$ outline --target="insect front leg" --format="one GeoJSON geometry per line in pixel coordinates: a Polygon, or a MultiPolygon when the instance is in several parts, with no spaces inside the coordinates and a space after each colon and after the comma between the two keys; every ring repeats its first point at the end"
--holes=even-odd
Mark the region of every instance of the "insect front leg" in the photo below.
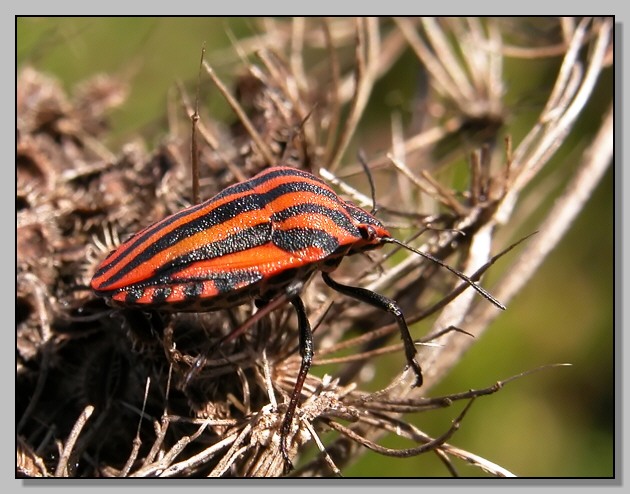
{"type": "Polygon", "coordinates": [[[287,441],[293,419],[305,380],[312,363],[314,353],[313,346],[312,332],[303,302],[298,295],[290,300],[296,311],[298,319],[299,337],[299,346],[302,359],[300,368],[284,419],[281,426],[280,448],[285,464],[285,474],[294,468],[289,456],[287,446],[287,441]]]}
{"type": "Polygon", "coordinates": [[[395,318],[399,327],[404,346],[407,363],[412,369],[416,376],[416,380],[414,386],[418,387],[422,385],[423,379],[421,368],[415,358],[417,354],[416,348],[410,333],[402,311],[395,301],[384,296],[363,288],[345,285],[337,282],[331,279],[328,273],[322,271],[322,276],[326,284],[336,291],[353,298],[357,299],[382,310],[391,313],[395,318]]]}

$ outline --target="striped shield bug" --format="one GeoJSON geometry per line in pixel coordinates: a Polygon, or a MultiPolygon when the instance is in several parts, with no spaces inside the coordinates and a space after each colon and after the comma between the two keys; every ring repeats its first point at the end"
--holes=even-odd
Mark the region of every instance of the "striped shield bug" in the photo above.
{"type": "Polygon", "coordinates": [[[393,238],[383,224],[371,214],[339,197],[326,183],[308,172],[285,166],[267,168],[249,180],[228,187],[212,198],[182,210],[140,231],[111,252],[99,266],[91,282],[91,287],[96,294],[107,299],[112,305],[174,311],[212,311],[236,306],[253,299],[266,304],[284,296],[293,306],[297,314],[302,362],[281,428],[281,450],[287,467],[291,465],[287,448],[287,438],[302,389],[313,358],[312,333],[304,305],[299,295],[301,284],[317,271],[321,271],[324,282],[332,289],[392,314],[399,326],[407,363],[415,375],[415,387],[422,384],[422,370],[416,359],[416,349],[401,309],[395,301],[366,289],[342,284],[332,279],[330,273],[336,269],[344,257],[395,243],[431,260],[452,271],[495,305],[504,308],[493,297],[467,277],[430,255],[414,249],[393,238]]]}

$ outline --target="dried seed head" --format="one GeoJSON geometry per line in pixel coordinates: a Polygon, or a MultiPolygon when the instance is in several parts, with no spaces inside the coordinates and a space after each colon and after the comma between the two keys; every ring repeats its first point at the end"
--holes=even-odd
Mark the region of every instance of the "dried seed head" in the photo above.
{"type": "MultiPolygon", "coordinates": [[[[85,288],[94,268],[126,236],[190,203],[189,137],[172,124],[170,135],[153,151],[132,143],[120,153],[112,153],[93,138],[107,130],[107,111],[122,101],[127,89],[116,80],[98,77],[77,88],[69,99],[55,80],[28,68],[18,74],[17,213],[18,270],[17,285],[18,417],[18,470],[25,475],[56,472],[59,444],[67,444],[78,416],[90,405],[97,407],[74,446],[75,475],[199,476],[204,475],[281,475],[285,466],[280,450],[280,428],[300,365],[296,315],[282,306],[233,339],[223,339],[255,314],[253,305],[205,314],[169,314],[131,310],[112,310],[85,288]],[[188,381],[187,374],[200,362],[198,372],[188,381]],[[144,403],[147,377],[151,383],[144,403]],[[129,453],[140,442],[135,457],[129,453]]],[[[548,142],[552,132],[535,135],[515,154],[513,167],[498,170],[492,144],[505,120],[500,62],[502,42],[493,21],[350,19],[277,19],[266,24],[267,47],[257,37],[258,65],[243,66],[234,91],[239,114],[228,126],[204,116],[199,120],[201,195],[206,198],[274,163],[316,171],[326,165],[346,190],[367,190],[355,181],[358,164],[340,170],[355,142],[367,148],[368,166],[377,176],[378,205],[387,224],[421,225],[425,250],[440,259],[458,253],[461,264],[480,257],[481,273],[495,260],[479,254],[475,242],[481,231],[488,247],[497,225],[495,214],[510,193],[516,193],[532,178],[559,138],[548,142]],[[428,71],[428,92],[418,91],[426,112],[409,135],[398,124],[363,128],[363,114],[378,83],[409,46],[419,55],[418,71],[428,71]],[[453,134],[469,139],[472,129],[486,144],[478,161],[473,160],[470,189],[444,184],[443,164],[471,154],[452,145],[453,134]],[[391,152],[380,153],[390,133],[394,133],[391,152]],[[417,171],[439,166],[439,173],[423,174],[417,171]]],[[[423,397],[424,389],[412,392],[404,374],[374,393],[377,384],[361,379],[367,366],[375,366],[378,379],[388,375],[382,354],[396,354],[396,370],[405,364],[392,320],[331,292],[316,278],[301,293],[314,331],[315,365],[306,379],[288,439],[289,454],[297,465],[296,475],[334,475],[365,448],[386,456],[410,456],[434,450],[442,458],[459,457],[497,474],[506,473],[446,443],[462,419],[438,437],[431,437],[410,424],[405,415],[494,392],[501,386],[436,398],[423,397]],[[322,438],[327,450],[307,465],[298,464],[305,444],[319,443],[319,432],[336,429],[338,439],[322,438]],[[385,431],[410,440],[410,447],[394,451],[376,443],[385,431]],[[322,375],[318,362],[336,378],[322,375]]],[[[446,316],[475,327],[490,319],[460,296],[454,280],[416,256],[401,260],[394,267],[378,257],[345,260],[336,276],[391,295],[402,308],[409,323],[425,321],[439,314],[437,330],[450,326],[446,316]]],[[[429,385],[447,372],[449,351],[471,337],[456,330],[440,333],[440,345],[425,352],[422,363],[429,385]]],[[[605,27],[581,21],[576,30],[599,40],[605,27]]],[[[567,119],[555,121],[553,111],[543,123],[553,130],[567,119]]],[[[192,112],[181,111],[182,121],[192,112]]]]}

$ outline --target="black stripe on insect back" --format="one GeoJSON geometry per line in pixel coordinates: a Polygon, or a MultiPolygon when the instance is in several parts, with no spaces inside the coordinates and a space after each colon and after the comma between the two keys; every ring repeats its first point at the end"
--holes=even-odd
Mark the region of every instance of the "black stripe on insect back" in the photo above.
{"type": "Polygon", "coordinates": [[[219,241],[205,244],[198,248],[174,259],[170,262],[165,264],[163,268],[169,271],[187,266],[194,262],[203,261],[219,258],[228,254],[236,253],[255,248],[270,242],[272,238],[272,227],[271,223],[262,223],[242,230],[219,241]]]}
{"type": "Polygon", "coordinates": [[[282,222],[292,217],[304,214],[309,214],[325,216],[329,218],[340,228],[346,231],[351,235],[360,239],[360,233],[358,229],[348,216],[337,210],[331,209],[318,204],[308,203],[300,203],[272,214],[270,219],[274,222],[282,222]]]}
{"type": "Polygon", "coordinates": [[[337,238],[322,230],[309,228],[294,228],[287,230],[274,230],[273,235],[273,243],[278,247],[288,252],[294,252],[311,247],[315,247],[322,250],[321,259],[336,251],[339,245],[337,238]]]}
{"type": "Polygon", "coordinates": [[[218,200],[236,194],[241,194],[258,187],[268,182],[281,177],[296,177],[296,182],[301,182],[305,179],[320,183],[324,187],[328,188],[325,182],[311,174],[297,169],[283,167],[275,169],[257,176],[251,179],[228,187],[209,200],[211,201],[218,200]]]}
{"type": "MultiPolygon", "coordinates": [[[[240,197],[223,205],[217,207],[208,213],[181,225],[152,243],[134,258],[130,260],[127,259],[128,255],[155,233],[181,218],[192,214],[203,207],[207,207],[206,203],[192,209],[186,209],[167,218],[152,228],[148,229],[128,246],[117,259],[105,265],[96,273],[96,277],[100,276],[107,271],[122,263],[129,261],[123,268],[125,274],[163,250],[168,248],[185,238],[206,228],[218,225],[235,216],[235,212],[242,213],[261,209],[255,194],[240,197]]],[[[115,276],[107,280],[107,285],[115,279],[119,279],[123,276],[115,276]]]]}
{"type": "Polygon", "coordinates": [[[145,291],[143,287],[132,287],[124,291],[126,292],[125,299],[126,304],[133,304],[139,299],[143,296],[144,292],[145,291]]]}
{"type": "MultiPolygon", "coordinates": [[[[187,302],[195,301],[203,294],[203,281],[213,281],[216,288],[220,294],[229,293],[244,285],[249,286],[263,279],[263,275],[257,271],[237,270],[226,273],[215,273],[209,274],[203,278],[187,280],[185,284],[184,291],[187,302]]],[[[160,286],[160,279],[157,278],[123,290],[126,294],[124,302],[131,305],[144,296],[146,290],[156,285],[155,291],[148,305],[154,304],[161,305],[172,292],[171,286],[160,286]]]]}
{"type": "Polygon", "coordinates": [[[161,303],[165,301],[172,292],[172,288],[167,286],[163,287],[157,287],[152,297],[152,302],[155,303],[161,303]]]}
{"type": "MultiPolygon", "coordinates": [[[[270,242],[272,238],[272,223],[263,223],[242,230],[219,241],[205,244],[200,247],[175,258],[159,267],[158,271],[152,276],[138,283],[139,286],[164,285],[178,282],[177,273],[182,269],[196,262],[218,258],[227,254],[239,252],[260,246],[270,242]]],[[[135,258],[131,267],[127,265],[107,281],[110,283],[114,283],[124,276],[138,264],[138,258],[135,258]]],[[[200,280],[214,279],[211,272],[208,277],[198,278],[200,280]]]]}
{"type": "MultiPolygon", "coordinates": [[[[329,190],[327,185],[320,179],[306,172],[289,168],[279,168],[246,181],[230,186],[206,201],[173,214],[149,228],[135,239],[115,260],[103,266],[96,272],[95,277],[100,277],[104,273],[125,260],[126,256],[143,243],[151,236],[182,218],[190,215],[194,216],[200,210],[210,207],[216,202],[232,195],[239,195],[251,191],[269,181],[288,176],[296,177],[298,183],[304,183],[302,179],[307,179],[320,183],[324,188],[313,186],[307,190],[317,194],[324,195],[334,200],[338,200],[337,196],[329,190]]],[[[240,204],[235,200],[213,209],[201,219],[211,215],[214,221],[204,220],[204,224],[196,228],[194,224],[198,219],[182,225],[169,234],[169,245],[173,245],[190,233],[191,229],[197,231],[201,229],[211,227],[221,223],[233,216],[235,209],[239,213],[262,208],[266,204],[260,204],[250,209],[240,204]]],[[[299,191],[288,183],[286,190],[299,191]]],[[[243,197],[260,196],[254,193],[243,197]]]]}
{"type": "Polygon", "coordinates": [[[240,270],[235,270],[212,278],[218,291],[221,293],[228,293],[234,291],[239,286],[244,285],[250,285],[263,279],[263,275],[257,271],[240,270]]]}
{"type": "MultiPolygon", "coordinates": [[[[105,272],[122,263],[125,264],[122,268],[103,283],[102,288],[106,289],[108,285],[117,281],[140,265],[148,261],[154,256],[185,238],[198,232],[203,231],[218,225],[241,214],[262,209],[279,197],[291,192],[307,192],[328,197],[329,199],[339,202],[338,196],[330,190],[305,181],[284,183],[262,194],[255,193],[238,197],[234,200],[216,207],[207,213],[179,226],[148,245],[144,250],[131,259],[127,258],[129,253],[135,248],[156,232],[156,229],[150,229],[134,242],[114,261],[102,267],[95,276],[100,276],[105,272]]],[[[160,223],[161,228],[171,223],[172,221],[160,223]]]]}
{"type": "Polygon", "coordinates": [[[187,300],[196,300],[203,292],[203,282],[199,281],[193,281],[191,282],[187,282],[184,288],[184,294],[187,300]]]}

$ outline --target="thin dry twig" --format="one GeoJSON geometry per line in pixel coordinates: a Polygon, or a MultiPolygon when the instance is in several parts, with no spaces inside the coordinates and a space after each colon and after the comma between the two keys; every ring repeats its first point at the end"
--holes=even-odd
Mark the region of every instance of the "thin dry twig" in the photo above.
{"type": "Polygon", "coordinates": [[[120,473],[120,477],[127,477],[133,465],[137,458],[142,442],[140,434],[141,430],[142,421],[144,417],[144,414],[150,386],[150,378],[147,378],[144,398],[142,410],[140,416],[136,435],[133,441],[133,446],[129,458],[120,473]]]}
{"type": "Polygon", "coordinates": [[[604,20],[595,27],[596,39],[586,71],[582,77],[582,63],[577,60],[579,50],[585,37],[588,20],[584,19],[577,28],[561,67],[558,79],[538,122],[513,153],[512,168],[514,178],[496,215],[497,222],[503,223],[507,221],[521,191],[543,167],[568,133],[592,92],[596,81],[602,69],[612,30],[612,20],[604,20]]]}
{"type": "MultiPolygon", "coordinates": [[[[558,202],[549,216],[549,223],[542,226],[554,232],[551,242],[539,233],[515,266],[509,270],[510,276],[491,291],[505,304],[520,289],[566,229],[574,216],[582,207],[585,200],[609,164],[612,151],[612,116],[609,112],[591,150],[586,153],[587,162],[583,165],[582,170],[567,188],[567,200],[558,202]],[[595,155],[599,157],[598,163],[592,162],[595,155]]],[[[530,169],[534,168],[530,179],[551,156],[551,135],[558,139],[565,135],[594,84],[595,77],[601,70],[610,27],[610,23],[604,22],[597,27],[598,35],[587,72],[581,89],[570,89],[576,94],[581,94],[570,103],[568,98],[561,100],[571,108],[566,117],[555,117],[563,131],[561,135],[557,130],[548,135],[545,130],[543,139],[544,152],[538,152],[530,163],[530,169]]],[[[488,305],[482,304],[474,308],[466,298],[461,296],[445,308],[435,324],[435,328],[462,324],[472,334],[479,335],[499,313],[488,305]]],[[[422,393],[426,391],[448,372],[464,351],[472,345],[473,339],[455,338],[447,334],[439,346],[432,349],[422,360],[426,375],[422,393]]],[[[472,239],[468,263],[476,264],[485,262],[488,258],[494,224],[492,219],[486,226],[479,229],[472,239]]],[[[511,181],[506,195],[499,204],[503,205],[513,199],[520,187],[515,187],[511,181]]],[[[512,169],[520,167],[523,157],[523,150],[510,159],[512,169]]],[[[353,450],[353,444],[336,441],[335,446],[345,451],[345,455],[352,456],[348,449],[353,450]]],[[[390,389],[399,397],[407,395],[411,390],[403,386],[390,389]]],[[[575,63],[574,55],[569,52],[565,64],[575,63]]],[[[499,206],[495,218],[505,213],[506,209],[499,206]]],[[[529,147],[533,138],[529,137],[523,142],[529,147]]],[[[369,287],[375,290],[380,284],[380,280],[369,287]]],[[[500,472],[499,468],[488,468],[492,471],[500,472]]],[[[581,38],[572,42],[581,45],[581,38]]],[[[576,36],[584,35],[578,30],[576,36]]],[[[394,276],[391,271],[387,274],[394,276]]]]}
{"type": "MultiPolygon", "coordinates": [[[[557,201],[538,230],[537,235],[528,243],[516,262],[507,271],[511,274],[493,287],[493,293],[506,304],[512,299],[534,274],[536,270],[566,232],[606,170],[610,166],[613,150],[613,120],[611,107],[608,112],[596,137],[585,153],[584,158],[578,172],[567,186],[563,195],[557,201]]],[[[428,371],[425,377],[427,387],[430,387],[453,366],[472,343],[463,339],[451,339],[434,352],[429,361],[428,371]]],[[[465,328],[476,336],[480,335],[497,316],[496,310],[479,305],[466,319],[465,328]]]]}
{"type": "Polygon", "coordinates": [[[334,171],[338,166],[355,132],[357,126],[366,106],[377,75],[376,71],[378,67],[377,63],[380,46],[379,26],[374,18],[367,18],[366,21],[357,21],[356,68],[356,87],[350,107],[350,114],[346,120],[336,147],[329,160],[328,167],[334,171]]]}
{"type": "Polygon", "coordinates": [[[240,105],[232,95],[228,89],[218,77],[210,65],[204,60],[203,65],[213,82],[219,90],[245,127],[250,136],[265,159],[266,163],[272,166],[275,162],[272,151],[264,141],[240,105]]]}
{"type": "Polygon", "coordinates": [[[61,453],[55,473],[55,477],[69,477],[68,464],[75,445],[85,425],[91,416],[94,410],[93,405],[87,405],[76,421],[61,453]]]}

